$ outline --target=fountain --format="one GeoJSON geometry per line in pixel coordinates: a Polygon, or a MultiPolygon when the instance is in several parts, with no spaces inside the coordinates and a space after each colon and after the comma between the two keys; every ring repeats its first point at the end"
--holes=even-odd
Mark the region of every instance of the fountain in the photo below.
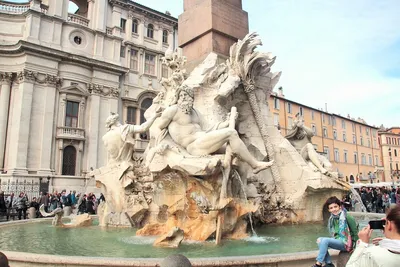
{"type": "MultiPolygon", "coordinates": [[[[289,135],[285,139],[272,124],[266,100],[281,75],[270,71],[276,59],[271,54],[254,51],[261,42],[256,33],[251,33],[230,48],[230,57],[221,64],[216,53],[210,53],[206,59],[189,74],[184,71],[185,58],[176,51],[167,50],[162,62],[171,69],[172,76],[161,80],[163,88],[145,114],[146,122],[141,125],[120,125],[118,114],[111,114],[105,123],[109,130],[102,138],[109,155],[107,165],[90,172],[107,200],[98,206],[98,226],[88,226],[85,219],[85,228],[64,227],[60,213],[54,228],[47,223],[19,225],[12,232],[24,231],[32,239],[31,232],[54,233],[59,239],[74,240],[74,244],[80,244],[83,237],[85,245],[103,243],[97,254],[85,248],[80,251],[69,248],[64,251],[65,255],[129,257],[147,258],[157,256],[164,257],[172,252],[159,247],[174,247],[189,257],[210,256],[247,256],[243,258],[198,259],[193,266],[233,266],[251,264],[258,267],[269,262],[280,262],[278,266],[286,266],[281,256],[248,256],[266,254],[266,244],[271,244],[271,253],[303,251],[315,249],[315,237],[326,234],[324,226],[308,225],[259,228],[261,238],[251,241],[247,229],[249,220],[251,230],[254,235],[252,215],[258,224],[274,223],[278,224],[316,222],[321,220],[323,203],[328,195],[341,195],[348,185],[337,178],[337,173],[331,172],[329,161],[316,154],[311,145],[312,135],[299,115],[289,135]],[[134,133],[150,132],[150,142],[142,158],[134,157],[134,133]],[[301,238],[299,232],[308,233],[307,227],[314,229],[310,236],[301,238]],[[273,235],[282,229],[292,234],[273,235]],[[294,246],[293,239],[294,234],[300,242],[294,246]],[[137,253],[132,253],[132,243],[137,253]]],[[[103,266],[155,266],[157,259],[135,261],[120,259],[72,257],[52,256],[54,264],[66,262],[75,266],[89,266],[88,262],[103,266]]],[[[32,246],[37,250],[22,249],[24,258],[33,266],[40,266],[32,252],[63,254],[46,246],[39,248],[32,246]]],[[[316,253],[304,252],[299,254],[284,255],[288,261],[308,262],[316,253]]],[[[22,263],[19,252],[8,252],[15,267],[22,263]]],[[[0,241],[0,249],[21,250],[20,246],[14,249],[6,242],[0,241]]]]}

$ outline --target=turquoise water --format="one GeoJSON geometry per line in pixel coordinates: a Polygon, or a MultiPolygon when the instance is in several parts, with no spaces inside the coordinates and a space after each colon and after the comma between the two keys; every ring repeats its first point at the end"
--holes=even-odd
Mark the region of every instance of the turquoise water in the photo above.
{"type": "Polygon", "coordinates": [[[50,221],[37,223],[0,227],[0,250],[17,251],[44,254],[104,257],[149,258],[162,258],[168,256],[171,252],[183,254],[188,257],[206,257],[239,256],[284,253],[317,250],[316,239],[320,236],[328,236],[326,225],[320,224],[288,225],[282,226],[266,226],[256,229],[259,237],[252,237],[245,240],[224,240],[222,246],[216,246],[213,241],[203,242],[191,242],[183,241],[179,249],[157,248],[151,246],[157,237],[143,237],[135,236],[136,230],[131,228],[103,228],[96,226],[81,228],[61,228],[53,227],[50,221]]]}

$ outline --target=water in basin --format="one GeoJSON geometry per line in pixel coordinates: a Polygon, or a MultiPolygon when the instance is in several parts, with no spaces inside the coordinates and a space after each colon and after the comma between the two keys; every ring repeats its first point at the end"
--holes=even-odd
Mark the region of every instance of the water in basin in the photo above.
{"type": "MultiPolygon", "coordinates": [[[[63,228],[53,227],[50,221],[0,227],[0,250],[17,251],[44,254],[104,257],[149,258],[162,258],[171,254],[172,250],[167,248],[156,248],[151,245],[157,237],[143,237],[135,236],[136,230],[131,228],[103,228],[95,226],[80,228],[63,228]]],[[[277,226],[267,225],[257,229],[258,237],[251,237],[245,240],[224,240],[222,246],[216,246],[213,241],[205,242],[192,242],[184,241],[178,249],[173,250],[174,253],[181,253],[188,257],[211,257],[238,256],[285,253],[317,250],[316,238],[320,236],[329,236],[326,226],[322,224],[304,224],[302,225],[285,225],[277,226]]]]}

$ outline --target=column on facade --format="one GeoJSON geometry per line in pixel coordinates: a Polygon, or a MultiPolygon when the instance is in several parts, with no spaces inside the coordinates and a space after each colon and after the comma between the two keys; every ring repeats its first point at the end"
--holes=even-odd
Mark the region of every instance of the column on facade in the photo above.
{"type": "Polygon", "coordinates": [[[139,44],[143,45],[144,43],[144,36],[147,36],[147,31],[145,25],[146,22],[144,18],[142,20],[138,21],[138,28],[139,40],[139,44]]]}
{"type": "Polygon", "coordinates": [[[87,139],[88,143],[87,159],[88,169],[92,168],[95,169],[100,166],[97,166],[98,149],[98,145],[101,141],[99,137],[100,117],[100,107],[101,101],[100,96],[96,94],[92,94],[89,98],[89,118],[87,139]]]}
{"type": "Polygon", "coordinates": [[[48,4],[49,6],[47,15],[51,16],[55,16],[61,18],[65,20],[67,20],[68,12],[69,0],[48,0],[48,4]]]}
{"type": "Polygon", "coordinates": [[[107,13],[108,4],[108,0],[95,0],[93,4],[93,10],[94,8],[93,15],[92,29],[104,32],[106,31],[107,13]]]}
{"type": "Polygon", "coordinates": [[[89,28],[94,28],[94,0],[87,0],[88,5],[87,18],[89,21],[89,28]]]}
{"type": "Polygon", "coordinates": [[[51,75],[47,75],[46,78],[45,95],[44,110],[42,139],[41,148],[41,152],[40,165],[38,173],[45,176],[51,175],[51,158],[53,146],[53,136],[54,130],[55,110],[56,91],[56,86],[58,86],[59,79],[56,77],[51,75]]]}
{"type": "Polygon", "coordinates": [[[9,132],[10,134],[9,142],[13,145],[13,149],[8,150],[8,169],[10,174],[20,174],[24,175],[27,174],[27,161],[31,116],[31,112],[35,79],[35,73],[26,70],[18,73],[18,79],[19,85],[17,90],[15,91],[12,109],[12,115],[10,119],[10,123],[12,126],[9,132]]]}
{"type": "Polygon", "coordinates": [[[133,15],[134,14],[131,10],[130,12],[129,10],[128,17],[126,28],[126,38],[128,41],[132,41],[132,31],[133,15]]]}
{"type": "Polygon", "coordinates": [[[8,113],[10,105],[11,82],[12,80],[12,73],[0,73],[0,171],[4,170],[4,164],[5,150],[6,138],[8,119],[8,113]]]}
{"type": "Polygon", "coordinates": [[[155,34],[154,36],[157,41],[158,41],[157,46],[158,50],[161,51],[163,50],[163,33],[164,27],[163,29],[162,25],[157,24],[155,27],[155,34]]]}
{"type": "MultiPolygon", "coordinates": [[[[58,127],[63,127],[65,123],[66,105],[66,94],[64,93],[62,94],[61,94],[59,98],[58,111],[58,115],[56,127],[56,131],[58,131],[58,127]]],[[[62,169],[63,149],[63,139],[58,139],[56,144],[57,148],[56,157],[56,172],[57,176],[62,174],[62,169]]]]}

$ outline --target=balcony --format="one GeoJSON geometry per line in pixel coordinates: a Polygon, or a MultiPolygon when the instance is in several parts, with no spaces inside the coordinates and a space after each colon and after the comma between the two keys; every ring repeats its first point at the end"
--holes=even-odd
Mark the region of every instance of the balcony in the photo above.
{"type": "Polygon", "coordinates": [[[66,127],[57,127],[57,134],[56,138],[61,139],[68,139],[85,140],[85,130],[80,128],[66,127]]]}
{"type": "Polygon", "coordinates": [[[30,7],[30,3],[14,3],[0,0],[0,12],[15,14],[21,14],[27,11],[30,7]]]}
{"type": "Polygon", "coordinates": [[[33,9],[39,11],[39,5],[40,7],[40,11],[45,14],[47,14],[48,8],[49,7],[43,4],[42,4],[38,1],[32,1],[32,0],[26,3],[16,3],[0,0],[0,12],[2,13],[17,14],[22,14],[30,9],[33,9]]]}
{"type": "Polygon", "coordinates": [[[76,14],[72,14],[70,13],[69,12],[67,21],[81,25],[85,27],[88,27],[89,25],[89,19],[88,19],[85,17],[76,14]]]}

